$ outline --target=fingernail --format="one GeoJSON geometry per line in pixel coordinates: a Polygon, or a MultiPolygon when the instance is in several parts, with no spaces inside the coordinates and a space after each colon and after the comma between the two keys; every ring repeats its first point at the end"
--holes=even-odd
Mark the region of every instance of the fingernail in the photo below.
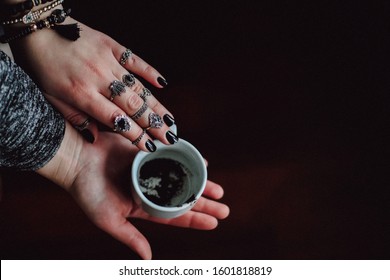
{"type": "Polygon", "coordinates": [[[170,144],[174,144],[178,142],[178,138],[175,134],[170,131],[169,130],[166,134],[166,138],[170,144]]]}
{"type": "Polygon", "coordinates": [[[163,87],[167,86],[168,85],[167,81],[163,78],[162,77],[158,77],[157,80],[159,84],[163,87]]]}
{"type": "Polygon", "coordinates": [[[169,127],[173,125],[175,122],[175,121],[172,116],[168,115],[170,114],[165,114],[163,117],[164,123],[166,123],[169,127]]]}
{"type": "Polygon", "coordinates": [[[85,129],[81,131],[80,132],[84,139],[88,141],[89,143],[93,143],[95,140],[95,139],[91,131],[87,129],[85,129]]]}
{"type": "Polygon", "coordinates": [[[155,152],[157,148],[154,143],[150,140],[149,140],[147,141],[146,141],[145,145],[147,149],[151,152],[155,152]]]}

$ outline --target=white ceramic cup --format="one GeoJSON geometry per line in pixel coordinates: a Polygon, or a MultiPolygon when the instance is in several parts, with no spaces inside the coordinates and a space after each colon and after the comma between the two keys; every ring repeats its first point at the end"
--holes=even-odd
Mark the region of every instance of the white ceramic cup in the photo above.
{"type": "Polygon", "coordinates": [[[131,173],[133,186],[132,191],[135,202],[142,207],[143,210],[154,217],[167,218],[172,218],[180,216],[192,208],[203,193],[207,179],[207,169],[203,158],[199,151],[190,143],[180,138],[178,142],[172,145],[165,145],[157,140],[155,142],[157,149],[154,153],[149,153],[142,151],[138,152],[133,162],[131,173]],[[145,163],[152,160],[161,158],[174,160],[184,166],[183,170],[185,171],[187,179],[182,191],[179,196],[172,198],[172,206],[161,206],[149,200],[144,192],[145,190],[140,184],[140,170],[145,163]]]}

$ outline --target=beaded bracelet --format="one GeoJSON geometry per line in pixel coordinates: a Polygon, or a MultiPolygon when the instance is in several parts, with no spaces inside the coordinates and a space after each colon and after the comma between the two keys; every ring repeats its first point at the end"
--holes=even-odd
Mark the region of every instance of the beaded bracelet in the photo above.
{"type": "Polygon", "coordinates": [[[51,28],[58,32],[62,36],[70,40],[75,41],[80,37],[80,30],[78,24],[74,24],[60,25],[60,23],[63,23],[71,11],[70,9],[66,10],[57,9],[52,12],[50,16],[45,19],[41,20],[36,23],[24,28],[19,32],[15,34],[8,35],[6,34],[0,37],[0,43],[8,43],[11,41],[21,38],[30,34],[38,30],[45,28],[51,28]]]}
{"type": "Polygon", "coordinates": [[[30,11],[33,7],[50,2],[55,1],[53,0],[26,0],[26,1],[16,4],[7,4],[9,5],[3,4],[2,9],[5,13],[5,15],[11,17],[23,12],[24,13],[30,11]]]}
{"type": "Polygon", "coordinates": [[[63,0],[58,0],[53,3],[46,6],[38,10],[34,11],[30,11],[22,17],[20,18],[12,19],[5,21],[0,24],[5,25],[10,25],[22,22],[25,24],[28,24],[33,23],[38,19],[39,19],[42,13],[49,11],[55,7],[63,3],[65,1],[63,0]]]}

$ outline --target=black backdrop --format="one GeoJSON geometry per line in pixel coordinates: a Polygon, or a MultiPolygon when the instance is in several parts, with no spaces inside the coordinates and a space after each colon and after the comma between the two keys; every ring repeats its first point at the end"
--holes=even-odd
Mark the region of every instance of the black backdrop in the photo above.
{"type": "MultiPolygon", "coordinates": [[[[83,1],[67,0],[66,5],[73,8],[73,16],[88,25],[109,35],[138,54],[162,72],[170,84],[166,89],[154,91],[155,95],[173,112],[178,123],[179,136],[193,142],[210,162],[210,178],[225,187],[225,201],[231,208],[231,214],[215,231],[205,232],[174,228],[137,221],[133,221],[151,242],[155,259],[389,259],[389,169],[390,165],[389,66],[387,58],[389,47],[389,5],[384,0],[365,4],[360,1],[246,1],[123,1],[83,1]]],[[[0,250],[2,258],[77,258],[108,259],[137,258],[131,251],[93,226],[65,193],[34,174],[3,171],[3,197],[0,206],[0,250]]]]}

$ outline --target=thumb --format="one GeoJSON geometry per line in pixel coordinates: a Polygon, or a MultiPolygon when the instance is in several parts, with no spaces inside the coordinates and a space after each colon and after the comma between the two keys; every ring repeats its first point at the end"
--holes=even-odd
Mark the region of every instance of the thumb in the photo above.
{"type": "Polygon", "coordinates": [[[94,143],[98,136],[98,128],[96,123],[90,119],[88,115],[78,110],[61,100],[47,94],[46,97],[51,104],[56,107],[59,112],[61,112],[65,119],[69,121],[81,134],[89,143],[94,143]]]}
{"type": "Polygon", "coordinates": [[[108,228],[102,228],[115,238],[129,247],[143,259],[145,260],[149,260],[152,258],[152,254],[150,245],[148,241],[142,233],[133,225],[129,221],[125,219],[125,222],[115,226],[108,228]]]}

